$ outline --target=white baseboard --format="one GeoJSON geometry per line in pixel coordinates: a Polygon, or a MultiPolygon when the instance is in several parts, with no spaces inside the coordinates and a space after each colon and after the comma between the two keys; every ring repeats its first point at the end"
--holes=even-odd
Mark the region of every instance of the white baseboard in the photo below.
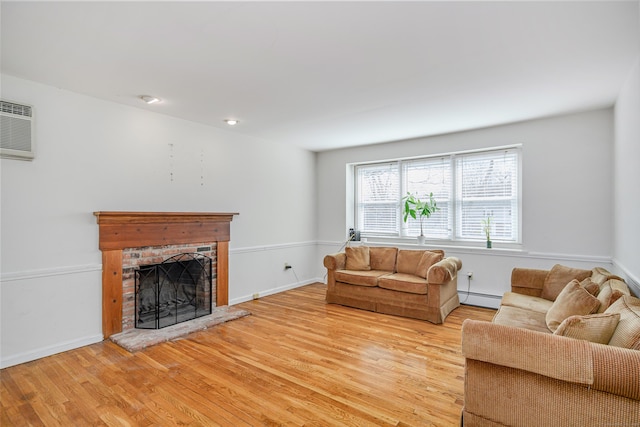
{"type": "Polygon", "coordinates": [[[104,340],[103,334],[98,334],[96,335],[90,336],[74,340],[58,343],[54,345],[37,349],[0,359],[0,369],[24,363],[63,352],[71,350],[88,345],[94,344],[104,340]]]}
{"type": "MultiPolygon", "coordinates": [[[[313,283],[319,282],[323,282],[323,280],[319,278],[313,278],[302,281],[266,290],[257,293],[257,298],[259,298],[289,290],[293,289],[313,283]]],[[[248,295],[230,299],[229,305],[233,305],[249,301],[256,299],[253,295],[248,295]]]]}
{"type": "Polygon", "coordinates": [[[502,296],[493,295],[470,292],[468,294],[466,290],[460,290],[459,288],[458,293],[461,304],[481,307],[495,309],[499,308],[502,296]]]}

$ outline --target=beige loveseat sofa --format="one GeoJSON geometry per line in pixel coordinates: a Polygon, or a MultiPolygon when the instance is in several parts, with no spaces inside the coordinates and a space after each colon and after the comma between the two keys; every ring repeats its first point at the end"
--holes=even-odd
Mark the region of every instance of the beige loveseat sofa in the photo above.
{"type": "Polygon", "coordinates": [[[327,270],[327,281],[326,302],[333,303],[383,313],[426,320],[435,323],[442,323],[446,316],[459,305],[457,290],[457,273],[461,266],[461,261],[454,257],[444,258],[444,252],[440,250],[406,250],[390,247],[359,246],[346,248],[344,252],[324,256],[324,265],[327,270]]]}
{"type": "Polygon", "coordinates": [[[551,270],[513,269],[511,291],[506,293],[492,322],[465,320],[462,329],[462,350],[466,361],[465,370],[463,426],[640,426],[640,299],[633,297],[624,281],[601,268],[578,270],[556,265],[551,270]]]}

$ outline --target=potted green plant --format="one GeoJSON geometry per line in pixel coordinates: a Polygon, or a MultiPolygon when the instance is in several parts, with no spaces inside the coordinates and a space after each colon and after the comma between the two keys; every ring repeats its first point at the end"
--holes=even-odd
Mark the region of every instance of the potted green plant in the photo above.
{"type": "Polygon", "coordinates": [[[492,248],[492,244],[490,236],[491,224],[491,216],[487,216],[486,218],[481,220],[483,228],[483,230],[486,236],[486,247],[488,248],[492,248]]]}
{"type": "Polygon", "coordinates": [[[402,200],[404,205],[403,210],[404,214],[403,219],[405,223],[407,222],[409,215],[414,219],[418,219],[420,227],[420,234],[418,237],[418,244],[423,245],[425,241],[425,237],[423,231],[423,222],[424,218],[429,218],[434,213],[439,210],[432,192],[429,195],[428,200],[423,201],[416,196],[408,192],[406,196],[402,200]]]}

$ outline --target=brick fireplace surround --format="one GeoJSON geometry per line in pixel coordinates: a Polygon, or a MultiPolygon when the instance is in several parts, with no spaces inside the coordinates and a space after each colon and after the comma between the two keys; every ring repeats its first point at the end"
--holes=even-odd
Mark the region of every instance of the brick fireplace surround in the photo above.
{"type": "Polygon", "coordinates": [[[230,223],[236,213],[149,212],[124,212],[103,211],[94,213],[99,227],[99,247],[102,252],[103,271],[102,276],[102,321],[103,335],[105,339],[126,329],[131,328],[133,324],[133,300],[130,277],[133,268],[144,263],[156,263],[177,253],[186,252],[195,252],[194,248],[205,246],[212,248],[204,254],[212,257],[215,268],[215,306],[228,305],[228,246],[230,238],[230,223]]]}

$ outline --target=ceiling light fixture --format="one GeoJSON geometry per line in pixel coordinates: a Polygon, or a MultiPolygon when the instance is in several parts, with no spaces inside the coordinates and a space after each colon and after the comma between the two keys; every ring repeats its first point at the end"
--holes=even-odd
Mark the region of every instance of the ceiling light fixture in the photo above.
{"type": "Polygon", "coordinates": [[[233,126],[239,123],[239,121],[235,119],[225,119],[224,121],[229,125],[233,126]]]}
{"type": "Polygon", "coordinates": [[[152,104],[157,103],[161,101],[161,99],[153,96],[145,95],[140,95],[139,98],[148,104],[152,104]]]}

